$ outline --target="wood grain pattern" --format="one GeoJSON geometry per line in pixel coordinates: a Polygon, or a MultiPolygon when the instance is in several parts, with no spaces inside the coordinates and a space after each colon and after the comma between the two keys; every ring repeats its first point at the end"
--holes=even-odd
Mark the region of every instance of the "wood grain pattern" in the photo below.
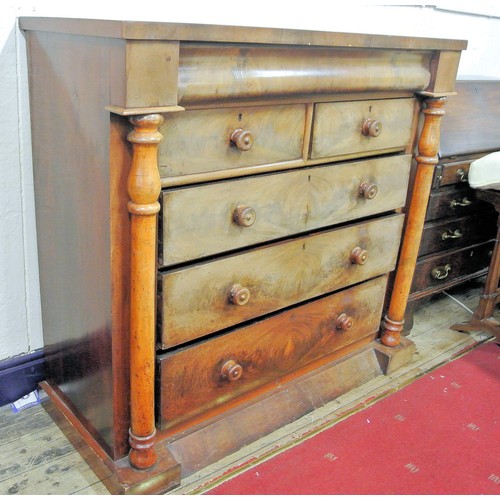
{"type": "Polygon", "coordinates": [[[161,224],[163,236],[161,241],[160,264],[166,266],[251,245],[396,209],[405,205],[411,156],[404,155],[286,172],[188,188],[163,191],[161,224]],[[238,206],[250,207],[255,213],[255,221],[248,227],[242,226],[233,220],[233,214],[238,206]],[[364,183],[375,186],[377,191],[373,198],[368,199],[360,193],[360,186],[364,183]]]}
{"type": "Polygon", "coordinates": [[[279,309],[388,272],[394,268],[403,220],[403,215],[393,215],[374,220],[283,242],[212,261],[162,273],[159,278],[162,297],[159,314],[161,318],[161,343],[166,348],[182,343],[279,309]],[[233,284],[239,284],[249,289],[251,299],[243,306],[232,305],[227,298],[233,284]],[[364,265],[352,264],[350,255],[357,246],[368,251],[368,259],[364,265]]]}
{"type": "Polygon", "coordinates": [[[305,123],[306,105],[288,105],[290,106],[246,107],[181,112],[168,115],[160,131],[165,138],[159,148],[159,161],[162,177],[181,175],[253,165],[279,162],[301,158],[305,123]],[[237,129],[249,130],[254,138],[252,148],[246,151],[240,151],[231,140],[231,135],[237,129]]]}
{"type": "Polygon", "coordinates": [[[411,137],[415,101],[411,99],[358,101],[337,103],[320,103],[315,105],[315,113],[311,154],[311,159],[357,153],[364,156],[389,149],[399,148],[403,151],[407,146],[411,137]],[[362,126],[366,119],[376,119],[383,125],[380,134],[375,137],[363,134],[362,126]]]}
{"type": "Polygon", "coordinates": [[[159,363],[161,391],[160,396],[160,420],[162,429],[170,427],[267,383],[279,384],[280,377],[365,337],[372,339],[378,328],[387,278],[385,276],[275,316],[246,328],[242,328],[214,339],[174,353],[160,356],[159,363]],[[235,380],[228,380],[221,375],[221,369],[228,360],[234,360],[241,368],[241,376],[235,380]],[[338,326],[338,319],[343,313],[352,318],[352,326],[344,330],[338,326]]]}

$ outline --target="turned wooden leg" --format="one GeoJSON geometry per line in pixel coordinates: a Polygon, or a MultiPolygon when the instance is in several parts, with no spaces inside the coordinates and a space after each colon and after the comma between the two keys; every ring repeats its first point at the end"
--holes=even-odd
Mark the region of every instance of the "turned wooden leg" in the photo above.
{"type": "Polygon", "coordinates": [[[381,341],[385,346],[394,347],[399,345],[404,322],[404,318],[418,254],[435,166],[438,162],[437,152],[438,153],[440,137],[440,119],[445,113],[443,107],[447,98],[429,98],[425,101],[427,106],[423,111],[425,120],[418,144],[417,169],[406,223],[406,227],[397,267],[395,281],[388,311],[382,324],[381,341]]]}
{"type": "Polygon", "coordinates": [[[132,466],[139,469],[151,468],[156,462],[157,458],[154,448],[155,442],[154,389],[155,343],[156,252],[157,214],[160,208],[158,201],[161,187],[157,161],[157,147],[163,136],[157,131],[163,120],[160,114],[151,114],[129,118],[135,129],[128,135],[128,139],[133,145],[133,156],[131,169],[128,179],[128,192],[130,199],[128,206],[131,217],[131,280],[130,353],[130,401],[131,423],[129,433],[130,452],[129,459],[132,466]]]}

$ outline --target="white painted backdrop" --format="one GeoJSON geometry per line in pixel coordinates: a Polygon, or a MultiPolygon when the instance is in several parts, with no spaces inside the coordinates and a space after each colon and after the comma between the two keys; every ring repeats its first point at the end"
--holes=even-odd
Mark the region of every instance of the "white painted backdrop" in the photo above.
{"type": "Polygon", "coordinates": [[[39,290],[31,156],[25,48],[23,35],[18,32],[16,18],[22,16],[72,17],[139,20],[275,27],[317,30],[464,39],[469,40],[469,48],[463,55],[459,70],[459,78],[478,76],[500,78],[500,2],[453,0],[436,1],[433,5],[420,5],[403,1],[393,2],[377,2],[349,0],[343,3],[326,0],[254,0],[242,3],[231,0],[171,0],[76,2],[56,0],[3,0],[0,10],[0,259],[0,361],[43,347],[39,290]]]}

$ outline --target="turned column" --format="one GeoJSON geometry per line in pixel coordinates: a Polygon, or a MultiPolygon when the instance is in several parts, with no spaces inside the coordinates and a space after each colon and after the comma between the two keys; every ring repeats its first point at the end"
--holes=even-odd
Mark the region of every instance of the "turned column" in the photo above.
{"type": "Polygon", "coordinates": [[[131,276],[130,303],[131,309],[130,324],[130,419],[129,442],[131,447],[129,459],[132,466],[139,469],[145,469],[153,466],[157,459],[154,447],[155,443],[154,388],[155,344],[156,251],[157,215],[160,208],[158,201],[161,187],[157,161],[157,147],[163,136],[157,131],[164,118],[158,114],[133,116],[130,120],[135,129],[126,137],[133,145],[133,155],[132,164],[128,179],[128,190],[129,198],[128,209],[131,215],[131,276]]]}
{"type": "Polygon", "coordinates": [[[388,311],[382,324],[381,342],[386,346],[395,347],[399,345],[401,332],[403,328],[405,312],[411,287],[420,244],[434,171],[434,167],[438,162],[438,152],[440,140],[440,119],[445,114],[444,105],[447,98],[427,98],[424,112],[424,122],[418,145],[418,151],[416,172],[409,209],[407,214],[406,227],[397,267],[395,281],[388,311]]]}

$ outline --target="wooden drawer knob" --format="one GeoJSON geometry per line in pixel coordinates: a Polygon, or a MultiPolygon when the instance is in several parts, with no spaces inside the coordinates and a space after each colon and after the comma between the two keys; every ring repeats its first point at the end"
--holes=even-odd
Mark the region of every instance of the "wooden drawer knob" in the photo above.
{"type": "Polygon", "coordinates": [[[368,255],[368,254],[367,250],[365,250],[359,247],[355,247],[351,252],[350,259],[352,264],[364,265],[366,262],[368,255]]]}
{"type": "Polygon", "coordinates": [[[246,288],[238,284],[234,284],[231,289],[229,296],[229,300],[232,304],[241,306],[246,304],[250,298],[250,291],[246,288]]]}
{"type": "Polygon", "coordinates": [[[348,330],[352,328],[353,324],[353,319],[345,313],[341,313],[338,317],[336,321],[336,328],[342,330],[348,330]]]}
{"type": "Polygon", "coordinates": [[[222,378],[226,379],[229,381],[233,381],[237,380],[242,376],[243,372],[243,367],[233,360],[228,360],[230,361],[225,362],[221,370],[221,374],[222,378]]]}
{"type": "Polygon", "coordinates": [[[232,132],[231,136],[231,140],[240,151],[246,151],[251,149],[253,145],[254,139],[252,133],[248,131],[238,128],[232,132]]]}
{"type": "Polygon", "coordinates": [[[451,265],[449,264],[445,264],[444,266],[440,266],[433,269],[432,268],[431,274],[434,279],[442,280],[447,278],[451,269],[451,265]]]}
{"type": "Polygon", "coordinates": [[[256,219],[256,213],[254,209],[248,206],[240,205],[236,207],[233,213],[233,221],[237,224],[244,227],[249,227],[255,223],[256,219]]]}
{"type": "Polygon", "coordinates": [[[378,188],[376,184],[364,182],[360,184],[359,189],[359,194],[362,196],[366,199],[374,199],[378,192],[378,188]]]}
{"type": "Polygon", "coordinates": [[[362,129],[362,134],[368,137],[375,137],[379,136],[382,130],[382,124],[379,120],[371,119],[367,119],[363,122],[362,129]]]}

